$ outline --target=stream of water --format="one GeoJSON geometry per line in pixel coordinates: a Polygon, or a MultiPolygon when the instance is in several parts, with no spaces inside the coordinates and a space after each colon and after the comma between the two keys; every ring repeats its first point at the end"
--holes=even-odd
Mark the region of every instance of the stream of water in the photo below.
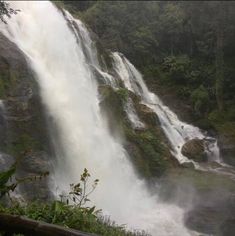
{"type": "MultiPolygon", "coordinates": [[[[51,187],[56,194],[60,191],[68,191],[70,183],[74,183],[78,181],[84,168],[88,169],[92,176],[99,179],[100,183],[92,198],[97,208],[103,209],[103,213],[120,224],[126,224],[129,229],[143,229],[155,236],[176,236],[199,235],[187,229],[184,224],[184,209],[172,204],[162,202],[157,193],[151,195],[144,181],[138,178],[130,161],[127,153],[120,142],[113,137],[99,108],[98,77],[102,79],[104,83],[109,85],[116,89],[118,88],[117,78],[102,69],[97,56],[97,51],[88,31],[81,21],[73,18],[67,11],[58,10],[51,2],[39,1],[15,2],[11,1],[10,5],[15,9],[21,10],[18,14],[9,19],[7,25],[1,23],[0,31],[22,50],[37,78],[43,103],[47,111],[47,115],[51,118],[53,132],[56,136],[54,144],[57,149],[52,179],[54,183],[51,187]]],[[[198,128],[183,122],[166,106],[162,102],[156,94],[150,92],[144,82],[140,73],[122,54],[116,52],[112,54],[115,73],[123,82],[126,88],[141,97],[142,102],[156,113],[161,123],[162,128],[171,144],[172,153],[180,163],[191,161],[181,154],[181,148],[186,141],[194,138],[209,139],[209,149],[214,162],[221,162],[219,151],[216,140],[203,134],[198,128]]],[[[139,118],[136,112],[131,99],[129,99],[124,109],[134,128],[144,128],[144,124],[139,118]]]]}
{"type": "Polygon", "coordinates": [[[137,178],[126,152],[120,143],[112,137],[100,111],[97,85],[93,71],[90,64],[100,69],[97,63],[87,53],[95,54],[82,23],[74,19],[58,10],[52,3],[45,1],[10,2],[10,5],[15,9],[21,9],[20,13],[10,19],[7,25],[1,24],[0,30],[23,51],[39,83],[42,100],[57,132],[57,155],[53,177],[54,185],[60,190],[68,190],[69,184],[78,181],[82,171],[86,167],[94,178],[100,179],[100,183],[92,199],[98,208],[102,208],[104,214],[109,215],[120,224],[127,224],[129,228],[142,229],[156,235],[179,236],[192,234],[183,224],[183,209],[171,204],[162,203],[158,198],[158,194],[150,195],[144,181],[137,178]]]}

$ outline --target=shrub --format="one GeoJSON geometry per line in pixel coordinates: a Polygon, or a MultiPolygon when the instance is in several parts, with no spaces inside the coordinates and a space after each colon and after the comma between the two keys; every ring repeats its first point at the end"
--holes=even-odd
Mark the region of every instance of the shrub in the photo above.
{"type": "Polygon", "coordinates": [[[205,114],[208,110],[209,104],[209,96],[208,92],[202,84],[201,86],[194,90],[192,94],[191,95],[191,100],[193,104],[194,110],[197,113],[195,114],[201,115],[205,114]]]}
{"type": "MultiPolygon", "coordinates": [[[[62,226],[80,230],[105,236],[141,236],[148,235],[143,232],[135,231],[128,231],[124,225],[120,226],[115,223],[108,218],[104,217],[100,214],[102,210],[95,210],[95,206],[87,207],[86,204],[89,200],[88,198],[90,194],[94,191],[99,181],[98,179],[94,180],[92,185],[88,187],[88,182],[90,175],[87,169],[84,169],[84,171],[80,178],[80,182],[77,184],[71,184],[70,187],[71,191],[66,195],[61,195],[59,200],[57,200],[45,203],[39,202],[35,202],[23,204],[18,202],[12,202],[12,206],[6,207],[0,204],[0,213],[6,213],[16,215],[25,216],[31,219],[42,221],[53,224],[57,224],[62,226]]],[[[0,184],[6,184],[6,183],[15,171],[15,165],[8,172],[0,174],[0,184]]]]}
{"type": "Polygon", "coordinates": [[[186,55],[182,55],[178,56],[169,56],[164,58],[162,65],[163,71],[167,72],[173,84],[174,83],[181,83],[179,84],[186,82],[187,76],[190,70],[191,62],[188,56],[186,55]]]}

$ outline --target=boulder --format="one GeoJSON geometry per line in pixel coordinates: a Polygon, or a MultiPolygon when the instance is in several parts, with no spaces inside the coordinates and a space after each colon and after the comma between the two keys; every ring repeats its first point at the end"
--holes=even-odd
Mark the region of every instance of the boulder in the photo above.
{"type": "Polygon", "coordinates": [[[184,168],[188,168],[193,169],[195,168],[193,163],[191,162],[184,162],[180,165],[184,168]]]}
{"type": "Polygon", "coordinates": [[[143,104],[139,104],[138,111],[140,114],[141,121],[142,119],[147,125],[152,126],[156,126],[154,125],[159,124],[158,122],[158,118],[157,116],[150,108],[143,104]]]}
{"type": "Polygon", "coordinates": [[[188,141],[183,145],[181,149],[181,153],[188,158],[198,162],[203,162],[207,161],[207,155],[205,151],[205,148],[204,141],[200,139],[196,138],[188,141]]]}

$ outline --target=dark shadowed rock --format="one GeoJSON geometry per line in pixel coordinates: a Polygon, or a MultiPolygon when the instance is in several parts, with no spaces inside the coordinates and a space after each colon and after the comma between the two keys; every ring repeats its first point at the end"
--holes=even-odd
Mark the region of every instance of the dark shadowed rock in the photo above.
{"type": "Polygon", "coordinates": [[[227,134],[221,134],[219,137],[218,143],[219,143],[221,155],[224,161],[230,165],[235,166],[235,140],[234,136],[227,134]]]}
{"type": "Polygon", "coordinates": [[[196,231],[205,233],[210,235],[227,236],[231,236],[235,235],[235,224],[234,226],[235,220],[235,196],[224,189],[221,189],[220,192],[206,192],[200,195],[200,199],[190,211],[186,213],[185,218],[186,226],[196,231]],[[221,197],[221,193],[223,193],[223,197],[221,197]]]}
{"type": "Polygon", "coordinates": [[[182,154],[190,159],[194,160],[198,162],[202,162],[207,161],[207,157],[204,146],[204,141],[197,138],[190,140],[183,145],[181,151],[182,154]]]}
{"type": "Polygon", "coordinates": [[[180,165],[184,168],[189,168],[194,169],[195,168],[193,163],[191,162],[184,162],[180,165]]]}
{"type": "MultiPolygon", "coordinates": [[[[18,175],[22,176],[23,177],[33,177],[41,175],[43,173],[48,172],[52,169],[51,168],[50,158],[46,152],[42,151],[37,151],[39,152],[33,152],[28,154],[23,158],[19,164],[19,168],[18,175]]],[[[51,198],[51,194],[47,187],[48,177],[44,177],[36,180],[25,184],[21,184],[19,189],[26,193],[25,198],[30,200],[35,199],[42,199],[46,200],[50,198],[51,198]],[[37,196],[35,196],[35,193],[37,193],[37,196]]]]}
{"type": "Polygon", "coordinates": [[[143,104],[139,104],[138,109],[140,116],[140,117],[143,121],[149,125],[154,126],[160,123],[158,123],[158,118],[157,116],[150,108],[143,104]]]}
{"type": "Polygon", "coordinates": [[[15,161],[13,157],[4,153],[0,153],[0,172],[3,171],[4,171],[8,169],[13,165],[15,161]]]}
{"type": "MultiPolygon", "coordinates": [[[[43,108],[41,102],[39,87],[29,66],[25,55],[15,44],[7,39],[4,35],[0,34],[0,98],[3,102],[3,106],[0,110],[0,129],[1,135],[0,150],[5,153],[11,156],[13,159],[20,158],[22,161],[17,169],[17,174],[19,177],[32,176],[42,171],[48,171],[50,159],[51,151],[48,135],[46,121],[43,108]]],[[[26,184],[21,188],[22,192],[29,196],[36,196],[45,199],[48,195],[47,179],[39,182],[36,181],[32,184],[26,184]],[[38,190],[32,188],[33,184],[38,190]],[[42,193],[38,194],[39,188],[42,193]]],[[[4,160],[8,160],[6,157],[4,160]]]]}

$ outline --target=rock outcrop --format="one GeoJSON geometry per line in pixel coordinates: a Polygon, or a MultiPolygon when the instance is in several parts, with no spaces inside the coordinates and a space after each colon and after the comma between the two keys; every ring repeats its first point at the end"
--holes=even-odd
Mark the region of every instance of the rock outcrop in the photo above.
{"type": "Polygon", "coordinates": [[[160,123],[159,123],[157,115],[153,112],[150,108],[143,104],[139,104],[138,107],[139,113],[141,117],[140,117],[145,123],[150,125],[151,126],[160,125],[160,123]]]}
{"type": "Polygon", "coordinates": [[[235,122],[232,123],[234,124],[229,125],[232,127],[228,127],[229,130],[225,130],[225,131],[220,133],[218,140],[218,141],[220,148],[221,155],[224,161],[225,162],[230,165],[235,166],[235,135],[234,128],[235,122]]]}
{"type": "Polygon", "coordinates": [[[121,89],[120,91],[115,91],[109,86],[102,85],[99,89],[101,97],[101,111],[109,118],[108,121],[111,133],[115,135],[115,132],[119,132],[118,136],[123,135],[124,142],[124,146],[128,153],[131,160],[141,177],[144,177],[149,180],[152,178],[158,177],[164,174],[167,169],[174,167],[178,167],[178,161],[170,154],[170,145],[162,130],[157,117],[155,113],[151,111],[148,107],[140,103],[140,98],[129,91],[121,89]],[[143,129],[133,129],[124,110],[124,105],[129,96],[132,100],[133,104],[138,116],[145,126],[143,129]],[[113,127],[117,127],[115,131],[113,127]]]}
{"type": "MultiPolygon", "coordinates": [[[[1,107],[0,124],[1,137],[0,150],[4,155],[4,162],[9,163],[8,159],[20,159],[19,166],[17,169],[17,175],[21,177],[31,175],[29,176],[36,175],[41,171],[50,170],[50,164],[49,157],[51,153],[46,125],[46,121],[39,93],[39,89],[33,74],[29,67],[24,54],[15,44],[7,39],[4,35],[0,34],[0,98],[3,104],[1,107]],[[47,158],[42,160],[45,155],[47,158]]],[[[25,184],[21,189],[22,193],[26,193],[27,196],[36,197],[33,193],[41,192],[40,198],[45,199],[49,197],[49,191],[47,187],[47,179],[43,179],[40,183],[25,184]]]]}
{"type": "Polygon", "coordinates": [[[207,154],[206,156],[204,141],[200,139],[196,138],[190,140],[183,145],[181,151],[182,154],[190,159],[194,160],[198,162],[202,162],[207,161],[207,154]]]}

